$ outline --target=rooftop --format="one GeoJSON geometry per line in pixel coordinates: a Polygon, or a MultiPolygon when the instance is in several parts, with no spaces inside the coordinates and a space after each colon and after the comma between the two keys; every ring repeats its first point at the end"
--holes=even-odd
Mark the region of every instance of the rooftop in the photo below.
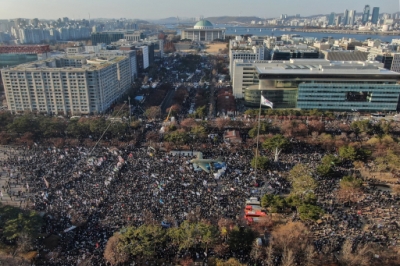
{"type": "Polygon", "coordinates": [[[394,72],[383,68],[383,64],[375,61],[333,61],[322,59],[293,59],[289,61],[269,61],[263,62],[255,66],[259,74],[293,74],[320,75],[324,74],[347,75],[351,74],[364,75],[387,75],[396,76],[400,80],[400,73],[394,72]]]}
{"type": "Polygon", "coordinates": [[[194,27],[196,29],[208,28],[212,28],[213,26],[213,25],[210,21],[206,20],[201,20],[197,22],[194,27]]]}
{"type": "Polygon", "coordinates": [[[97,56],[83,55],[73,55],[65,56],[59,57],[54,57],[43,60],[31,62],[3,69],[14,71],[39,70],[51,70],[49,69],[82,71],[87,70],[98,70],[104,68],[108,66],[116,63],[126,58],[125,56],[111,56],[106,58],[97,56]],[[73,59],[77,60],[82,59],[82,66],[80,67],[67,66],[57,67],[56,64],[57,60],[61,60],[64,59],[73,59]]]}

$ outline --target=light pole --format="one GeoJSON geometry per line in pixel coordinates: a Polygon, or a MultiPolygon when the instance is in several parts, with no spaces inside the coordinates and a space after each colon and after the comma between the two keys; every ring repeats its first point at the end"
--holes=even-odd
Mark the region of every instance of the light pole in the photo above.
{"type": "Polygon", "coordinates": [[[129,128],[131,125],[131,109],[130,100],[130,96],[128,96],[129,111],[129,128]]]}

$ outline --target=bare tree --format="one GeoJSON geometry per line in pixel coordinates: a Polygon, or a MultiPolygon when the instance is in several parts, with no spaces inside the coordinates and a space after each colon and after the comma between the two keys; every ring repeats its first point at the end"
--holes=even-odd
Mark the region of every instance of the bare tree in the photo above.
{"type": "Polygon", "coordinates": [[[225,128],[229,123],[230,121],[224,118],[220,117],[221,118],[217,118],[215,121],[215,124],[217,128],[221,130],[225,128]]]}
{"type": "Polygon", "coordinates": [[[104,258],[112,265],[116,265],[118,264],[127,262],[129,258],[129,255],[121,249],[119,245],[120,239],[120,235],[121,234],[117,233],[110,237],[110,238],[107,243],[104,252],[104,258]]]}
{"type": "Polygon", "coordinates": [[[295,264],[295,257],[294,253],[291,249],[285,248],[282,255],[282,261],[281,265],[284,266],[294,266],[295,264]]]}

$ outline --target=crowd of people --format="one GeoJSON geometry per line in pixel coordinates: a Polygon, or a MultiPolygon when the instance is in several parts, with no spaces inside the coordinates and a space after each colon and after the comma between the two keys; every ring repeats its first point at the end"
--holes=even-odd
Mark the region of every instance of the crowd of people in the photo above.
{"type": "MultiPolygon", "coordinates": [[[[189,160],[195,158],[195,153],[189,154],[162,152],[128,146],[124,149],[100,147],[94,149],[85,147],[72,147],[60,149],[52,147],[35,147],[29,150],[25,149],[9,155],[2,165],[8,178],[7,187],[3,187],[3,192],[7,193],[14,183],[22,186],[21,192],[12,195],[21,201],[22,207],[31,208],[45,215],[45,224],[42,231],[47,235],[57,235],[61,238],[56,249],[47,254],[49,261],[71,265],[89,258],[96,266],[104,263],[103,252],[108,239],[117,231],[128,225],[140,226],[150,219],[158,223],[165,222],[175,226],[192,216],[208,220],[215,224],[220,218],[243,219],[243,210],[246,199],[254,195],[260,196],[264,193],[286,194],[290,192],[290,184],[285,178],[288,172],[295,164],[302,163],[315,170],[327,152],[319,147],[307,145],[292,138],[290,151],[280,154],[280,162],[271,164],[266,171],[254,171],[250,163],[254,155],[254,150],[242,148],[233,152],[225,145],[214,144],[214,148],[203,153],[203,158],[215,158],[221,156],[227,164],[227,170],[218,179],[204,171],[195,171],[189,160]]],[[[326,215],[317,222],[309,225],[314,236],[316,249],[321,252],[325,250],[338,251],[346,239],[351,239],[356,243],[375,242],[384,245],[398,245],[399,235],[395,229],[399,227],[398,196],[371,186],[364,187],[364,195],[356,204],[350,207],[338,201],[335,193],[339,185],[337,177],[324,178],[316,176],[318,186],[315,192],[318,199],[317,204],[324,209],[326,215]]],[[[39,249],[46,251],[47,246],[43,245],[39,249]]],[[[343,170],[336,169],[338,173],[343,170]]]]}

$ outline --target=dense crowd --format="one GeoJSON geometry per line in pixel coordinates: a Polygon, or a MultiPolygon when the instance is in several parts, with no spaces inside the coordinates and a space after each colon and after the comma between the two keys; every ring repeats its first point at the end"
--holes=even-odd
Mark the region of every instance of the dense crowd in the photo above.
{"type": "MultiPolygon", "coordinates": [[[[295,164],[302,163],[315,170],[327,152],[318,147],[310,146],[292,139],[291,151],[281,154],[279,163],[271,164],[267,171],[253,171],[250,162],[254,155],[253,150],[241,149],[234,153],[224,146],[215,145],[214,150],[202,153],[204,158],[223,157],[227,165],[226,173],[217,179],[213,175],[202,171],[194,171],[193,166],[189,161],[196,156],[177,153],[155,152],[142,148],[127,147],[123,149],[109,148],[97,148],[93,150],[83,147],[72,147],[63,149],[36,147],[30,150],[22,150],[4,161],[2,167],[6,170],[9,180],[2,192],[7,193],[14,184],[23,184],[24,189],[13,197],[22,199],[21,204],[25,205],[45,214],[44,234],[61,236],[58,246],[51,254],[59,253],[49,260],[56,264],[71,265],[88,258],[96,265],[103,264],[103,252],[107,241],[112,234],[125,226],[132,225],[138,226],[149,220],[154,220],[158,223],[165,221],[175,227],[191,216],[209,220],[215,224],[222,217],[238,220],[242,218],[245,200],[251,196],[265,193],[286,194],[290,192],[290,185],[285,178],[288,172],[295,164]]],[[[318,199],[317,203],[328,214],[310,227],[315,237],[315,245],[318,251],[330,250],[338,252],[345,239],[351,239],[356,243],[375,242],[384,245],[397,245],[399,240],[398,227],[399,218],[398,197],[373,186],[364,187],[364,196],[354,205],[350,207],[337,201],[335,192],[339,183],[337,177],[324,178],[317,176],[318,188],[314,191],[318,199]]],[[[343,176],[345,169],[335,169],[339,176],[343,176]]]]}

